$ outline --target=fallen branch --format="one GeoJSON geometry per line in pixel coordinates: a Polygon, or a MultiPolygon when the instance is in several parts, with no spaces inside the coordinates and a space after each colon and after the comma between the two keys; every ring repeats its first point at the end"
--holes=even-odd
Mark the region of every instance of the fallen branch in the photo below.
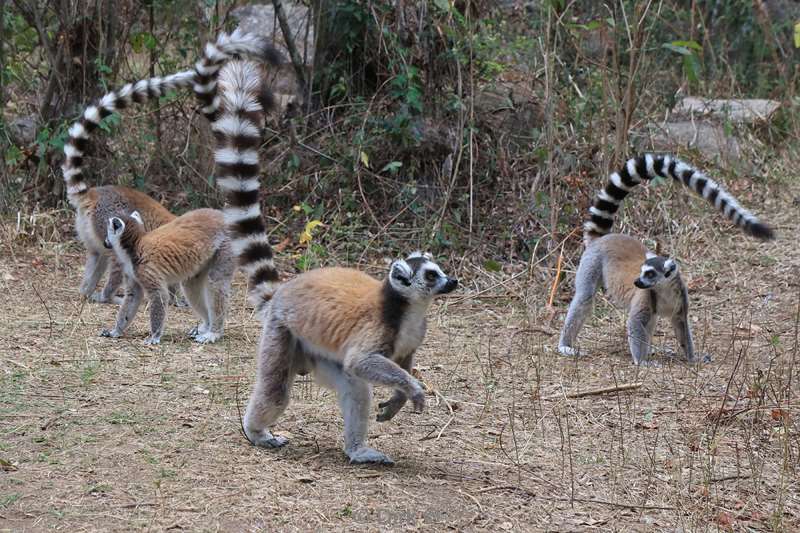
{"type": "MultiPolygon", "coordinates": [[[[633,382],[635,383],[620,384],[620,385],[582,391],[565,394],[565,397],[571,399],[589,396],[600,395],[609,393],[626,391],[638,389],[643,385],[643,382],[633,382]]],[[[564,396],[553,396],[545,398],[544,399],[549,400],[561,398],[564,396]]]]}

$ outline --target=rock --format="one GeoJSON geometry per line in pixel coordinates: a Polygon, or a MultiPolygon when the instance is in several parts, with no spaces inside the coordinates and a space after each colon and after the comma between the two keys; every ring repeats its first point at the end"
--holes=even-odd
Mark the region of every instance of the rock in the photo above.
{"type": "Polygon", "coordinates": [[[10,138],[15,145],[22,147],[29,146],[35,141],[37,133],[37,125],[35,117],[33,115],[29,116],[21,117],[16,118],[9,122],[8,126],[8,130],[10,138]]]}
{"type": "Polygon", "coordinates": [[[647,134],[647,145],[656,151],[673,152],[679,149],[694,148],[706,156],[718,156],[723,162],[736,163],[740,161],[742,157],[741,145],[735,136],[727,134],[722,126],[709,121],[677,121],[675,122],[668,122],[661,125],[650,125],[647,134]]]}
{"type": "MultiPolygon", "coordinates": [[[[289,57],[283,34],[272,5],[254,4],[235,8],[230,15],[239,22],[239,27],[246,32],[264,35],[273,39],[274,43],[285,52],[284,57],[289,57]]],[[[306,29],[310,19],[309,8],[298,3],[284,1],[282,3],[294,39],[294,43],[300,57],[304,59],[306,65],[313,64],[314,54],[315,34],[313,24],[309,27],[306,36],[306,29]]]]}
{"type": "MultiPolygon", "coordinates": [[[[279,109],[285,111],[291,103],[296,102],[301,98],[301,92],[296,73],[289,59],[290,55],[279,22],[276,17],[273,5],[253,4],[234,9],[231,13],[232,17],[239,22],[239,26],[243,31],[267,36],[282,53],[284,60],[282,65],[269,69],[269,82],[279,109]]],[[[313,65],[314,57],[315,34],[308,7],[298,3],[284,1],[282,3],[294,40],[294,44],[300,56],[304,61],[306,77],[310,76],[310,66],[313,65]]]]}
{"type": "Polygon", "coordinates": [[[682,116],[697,115],[709,116],[721,120],[726,120],[736,123],[751,124],[757,122],[767,121],[770,117],[781,105],[778,101],[762,99],[706,99],[695,97],[684,97],[671,112],[682,116]]]}

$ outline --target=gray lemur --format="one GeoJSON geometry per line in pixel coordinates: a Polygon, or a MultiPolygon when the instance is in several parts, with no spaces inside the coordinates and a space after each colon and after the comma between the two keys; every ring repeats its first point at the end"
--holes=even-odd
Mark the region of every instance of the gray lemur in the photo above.
{"type": "Polygon", "coordinates": [[[415,254],[393,263],[387,279],[382,282],[358,270],[346,268],[321,268],[304,273],[281,285],[260,210],[257,148],[260,142],[258,123],[249,113],[255,102],[255,73],[242,68],[233,76],[220,78],[222,116],[212,125],[217,143],[216,158],[217,183],[224,192],[227,201],[224,213],[232,248],[249,280],[249,296],[264,324],[258,350],[256,380],[243,422],[245,435],[255,445],[276,449],[286,444],[287,438],[271,434],[272,427],[288,405],[295,375],[311,372],[321,384],[336,390],[344,419],[344,449],[351,463],[371,463],[392,464],[392,460],[381,452],[366,445],[373,385],[383,385],[395,390],[390,399],[380,404],[379,421],[390,420],[409,399],[418,412],[426,405],[423,386],[410,374],[414,353],[423,340],[426,330],[425,314],[433,297],[453,291],[458,281],[449,277],[427,256],[415,254]]]}
{"type": "Polygon", "coordinates": [[[601,282],[615,306],[628,309],[627,328],[630,349],[634,364],[646,364],[652,348],[651,340],[658,317],[668,317],[671,321],[676,337],[689,363],[696,360],[688,317],[689,300],[686,287],[678,271],[678,265],[673,259],[652,253],[638,240],[629,236],[610,233],[615,215],[628,193],[644,180],[649,181],[657,176],[674,179],[702,197],[747,234],[762,240],[774,239],[773,230],[744,208],[717,183],[689,165],[675,158],[648,154],[627,161],[620,171],[612,174],[604,190],[600,191],[589,211],[590,217],[584,224],[584,251],[576,274],[575,295],[570,304],[559,341],[559,353],[570,356],[579,355],[574,342],[592,309],[594,296],[601,282]]]}

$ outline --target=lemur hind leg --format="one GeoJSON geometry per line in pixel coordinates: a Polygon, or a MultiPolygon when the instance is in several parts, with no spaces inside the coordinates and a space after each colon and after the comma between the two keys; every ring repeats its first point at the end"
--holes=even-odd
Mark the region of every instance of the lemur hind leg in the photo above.
{"type": "Polygon", "coordinates": [[[91,300],[100,303],[113,303],[120,304],[123,299],[117,296],[117,290],[122,285],[124,278],[123,270],[118,260],[113,256],[110,260],[110,265],[108,278],[102,290],[93,294],[91,300]]]}
{"type": "Polygon", "coordinates": [[[576,340],[585,322],[592,312],[595,295],[602,280],[602,264],[601,257],[597,254],[587,250],[582,257],[576,275],[575,294],[570,303],[560,337],[558,350],[562,355],[573,356],[579,355],[579,351],[575,348],[576,340]]]}
{"type": "Polygon", "coordinates": [[[292,360],[293,354],[291,334],[284,327],[268,317],[265,323],[261,342],[257,356],[257,364],[256,381],[248,403],[243,422],[244,431],[249,441],[254,445],[267,448],[278,448],[284,446],[288,441],[287,437],[273,435],[269,429],[277,420],[289,405],[291,388],[294,380],[295,370],[292,360]]]}
{"type": "Polygon", "coordinates": [[[87,254],[82,281],[80,285],[79,292],[84,298],[90,298],[96,287],[100,279],[107,269],[109,259],[109,255],[104,253],[98,253],[89,249],[87,254]]]}
{"type": "Polygon", "coordinates": [[[200,323],[190,330],[188,335],[195,339],[198,335],[207,333],[210,327],[210,320],[208,311],[206,304],[205,294],[207,281],[207,274],[205,269],[193,277],[183,281],[181,287],[189,305],[200,320],[200,323]]]}
{"type": "Polygon", "coordinates": [[[169,299],[169,292],[166,286],[154,288],[148,289],[150,304],[150,335],[143,341],[147,345],[152,345],[159,344],[163,333],[169,299]]]}
{"type": "Polygon", "coordinates": [[[235,259],[225,245],[216,255],[208,272],[207,282],[205,288],[205,298],[209,328],[195,337],[196,341],[202,343],[211,343],[219,339],[223,334],[228,302],[231,288],[231,282],[236,266],[235,259]]]}
{"type": "Polygon", "coordinates": [[[630,349],[634,364],[639,365],[651,365],[649,358],[652,348],[652,338],[654,329],[658,318],[649,310],[640,310],[632,313],[627,320],[628,337],[630,349]]]}

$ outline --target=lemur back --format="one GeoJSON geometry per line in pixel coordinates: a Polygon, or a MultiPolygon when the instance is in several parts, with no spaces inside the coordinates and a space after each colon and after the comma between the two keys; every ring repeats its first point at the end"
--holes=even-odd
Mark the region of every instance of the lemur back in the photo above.
{"type": "Polygon", "coordinates": [[[388,279],[382,282],[354,269],[326,268],[310,271],[280,285],[259,203],[258,128],[251,111],[257,108],[255,72],[245,64],[220,80],[222,95],[221,115],[213,127],[217,141],[217,182],[227,198],[225,217],[235,253],[249,277],[249,296],[263,324],[257,360],[257,377],[243,423],[245,434],[253,444],[271,448],[283,446],[288,440],[271,434],[270,427],[288,405],[290,391],[295,375],[311,371],[319,383],[337,390],[345,423],[345,450],[352,463],[393,463],[385,454],[366,446],[372,383],[389,386],[396,390],[389,400],[380,404],[379,420],[390,420],[411,397],[415,410],[422,410],[425,401],[423,388],[410,373],[414,353],[425,334],[425,313],[433,296],[453,291],[457,282],[447,276],[428,258],[418,254],[393,263],[388,279]]]}
{"type": "MultiPolygon", "coordinates": [[[[279,61],[279,55],[265,38],[243,33],[237,30],[231,34],[220,34],[216,42],[206,44],[203,58],[197,62],[194,70],[187,70],[170,76],[153,78],[131,83],[102,97],[96,105],[89,106],[78,121],[69,130],[69,138],[64,148],[66,158],[62,168],[69,200],[76,210],[76,232],[87,250],[87,258],[79,294],[99,302],[111,302],[122,280],[119,266],[103,246],[108,218],[138,211],[146,229],[150,230],[174,219],[173,215],[158,202],[131,188],[119,186],[88,187],[84,179],[84,159],[90,136],[104,118],[135,103],[144,103],[160,96],[170,90],[192,87],[203,106],[201,110],[210,121],[216,119],[219,100],[216,96],[217,75],[224,62],[236,55],[256,56],[273,65],[279,61]],[[112,268],[107,282],[102,291],[92,294],[110,262],[112,268]]],[[[269,97],[266,90],[262,97],[269,97]]]]}
{"type": "Polygon", "coordinates": [[[584,224],[584,242],[586,247],[576,272],[575,295],[570,304],[559,341],[559,351],[565,355],[580,355],[574,344],[582,327],[591,312],[595,293],[601,283],[604,287],[612,302],[628,311],[628,340],[634,364],[647,364],[653,332],[658,316],[670,317],[676,336],[689,362],[695,360],[693,341],[688,319],[689,302],[687,289],[678,272],[678,265],[673,259],[653,254],[638,240],[628,236],[610,233],[616,213],[627,195],[635,186],[658,176],[672,178],[702,197],[747,234],[763,240],[775,238],[773,230],[744,208],[716,182],[682,161],[668,156],[647,155],[628,160],[619,172],[614,172],[589,209],[589,218],[584,224]]]}

